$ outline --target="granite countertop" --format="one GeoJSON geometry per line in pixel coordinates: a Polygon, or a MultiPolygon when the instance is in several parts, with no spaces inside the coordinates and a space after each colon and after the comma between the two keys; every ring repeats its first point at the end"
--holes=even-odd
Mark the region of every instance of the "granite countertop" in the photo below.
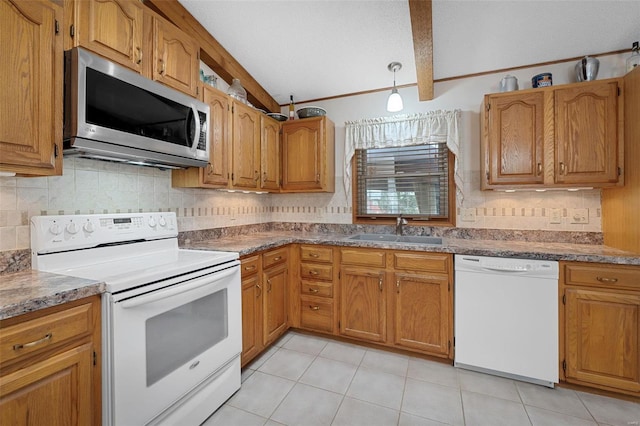
{"type": "Polygon", "coordinates": [[[10,318],[18,315],[77,300],[94,295],[104,293],[105,287],[103,282],[32,270],[25,271],[2,275],[0,286],[0,320],[10,318]]]}
{"type": "Polygon", "coordinates": [[[279,232],[273,231],[215,239],[196,241],[186,241],[181,248],[208,250],[233,251],[243,256],[293,243],[316,244],[324,244],[340,246],[365,247],[474,255],[506,257],[560,261],[558,260],[634,265],[640,265],[640,255],[601,245],[519,241],[465,239],[443,238],[443,245],[433,245],[354,240],[348,240],[349,235],[296,232],[279,232]]]}

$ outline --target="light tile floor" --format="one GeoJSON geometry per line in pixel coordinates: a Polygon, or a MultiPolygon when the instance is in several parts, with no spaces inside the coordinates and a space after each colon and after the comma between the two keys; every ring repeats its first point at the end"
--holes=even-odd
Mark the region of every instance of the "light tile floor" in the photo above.
{"type": "Polygon", "coordinates": [[[411,425],[562,426],[567,425],[640,426],[640,403],[633,402],[560,388],[553,389],[455,368],[451,365],[293,332],[289,332],[247,367],[242,372],[242,388],[208,419],[202,426],[298,425],[302,426],[325,425],[365,426],[411,425]]]}

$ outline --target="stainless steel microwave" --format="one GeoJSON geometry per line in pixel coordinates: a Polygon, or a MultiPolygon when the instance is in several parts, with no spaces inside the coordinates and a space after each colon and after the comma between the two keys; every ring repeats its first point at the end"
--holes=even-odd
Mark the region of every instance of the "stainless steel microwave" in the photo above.
{"type": "Polygon", "coordinates": [[[209,161],[209,141],[210,109],[208,105],[85,50],[80,47],[65,52],[64,143],[64,154],[110,161],[123,162],[164,168],[205,167],[209,161]]]}

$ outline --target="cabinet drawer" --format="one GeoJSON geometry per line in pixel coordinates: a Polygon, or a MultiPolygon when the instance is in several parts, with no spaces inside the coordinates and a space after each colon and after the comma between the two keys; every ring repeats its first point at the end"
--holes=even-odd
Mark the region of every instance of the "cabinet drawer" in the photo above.
{"type": "Polygon", "coordinates": [[[90,334],[93,329],[93,304],[85,304],[79,306],[4,328],[0,330],[0,360],[4,363],[25,355],[36,352],[53,345],[90,334]]]}
{"type": "Polygon", "coordinates": [[[331,283],[316,281],[301,281],[301,286],[300,290],[302,294],[313,296],[327,297],[330,298],[333,296],[333,284],[331,283]]]}
{"type": "Polygon", "coordinates": [[[258,265],[259,257],[257,256],[251,256],[253,257],[246,258],[241,260],[241,276],[246,277],[257,273],[258,269],[258,265]]]}
{"type": "Polygon", "coordinates": [[[265,269],[271,266],[282,263],[287,261],[288,255],[288,248],[281,248],[283,249],[278,249],[267,252],[262,255],[263,269],[265,269]]]}
{"type": "Polygon", "coordinates": [[[307,260],[316,262],[331,263],[333,260],[333,251],[331,247],[308,246],[300,246],[300,257],[302,261],[307,260]]]}
{"type": "Polygon", "coordinates": [[[394,253],[394,268],[402,270],[423,271],[427,271],[441,273],[448,273],[450,265],[451,256],[447,254],[433,254],[411,253],[394,253]]]}
{"type": "Polygon", "coordinates": [[[301,327],[304,328],[320,331],[331,332],[333,331],[333,302],[327,301],[319,301],[313,298],[301,297],[301,303],[300,307],[301,311],[301,327]]]}
{"type": "Polygon", "coordinates": [[[622,288],[627,289],[640,290],[640,267],[622,265],[588,264],[570,263],[564,265],[564,281],[565,285],[582,285],[613,288],[622,288]]]}
{"type": "Polygon", "coordinates": [[[384,267],[386,262],[385,259],[385,253],[380,251],[356,249],[341,249],[341,264],[354,265],[371,266],[384,267]]]}
{"type": "Polygon", "coordinates": [[[331,265],[327,265],[308,263],[303,262],[300,266],[300,272],[302,278],[317,280],[324,280],[331,281],[333,276],[333,268],[331,265]]]}

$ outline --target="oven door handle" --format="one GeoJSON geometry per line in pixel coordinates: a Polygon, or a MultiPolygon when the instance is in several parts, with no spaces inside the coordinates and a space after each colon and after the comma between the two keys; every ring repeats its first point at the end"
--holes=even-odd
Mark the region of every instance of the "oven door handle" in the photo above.
{"type": "Polygon", "coordinates": [[[120,306],[125,309],[132,308],[158,301],[175,295],[184,293],[222,280],[238,272],[238,268],[232,268],[227,271],[214,274],[210,276],[202,277],[191,284],[174,286],[168,289],[154,292],[144,296],[134,297],[126,301],[120,302],[120,306]]]}

